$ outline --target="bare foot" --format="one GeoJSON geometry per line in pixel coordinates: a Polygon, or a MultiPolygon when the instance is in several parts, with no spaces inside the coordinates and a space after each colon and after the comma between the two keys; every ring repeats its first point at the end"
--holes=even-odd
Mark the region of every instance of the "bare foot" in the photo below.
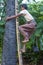
{"type": "Polygon", "coordinates": [[[30,40],[28,39],[26,39],[22,41],[22,43],[26,43],[30,40]]]}
{"type": "Polygon", "coordinates": [[[19,51],[24,52],[26,51],[26,44],[23,44],[23,48],[19,51]]]}
{"type": "Polygon", "coordinates": [[[20,51],[24,53],[25,51],[26,50],[20,49],[20,51]]]}

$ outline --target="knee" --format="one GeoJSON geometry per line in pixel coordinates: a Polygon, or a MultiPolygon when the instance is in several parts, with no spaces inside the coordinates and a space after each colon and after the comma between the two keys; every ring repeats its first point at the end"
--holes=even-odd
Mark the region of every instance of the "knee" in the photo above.
{"type": "Polygon", "coordinates": [[[20,31],[21,27],[21,26],[19,26],[18,28],[20,31]]]}

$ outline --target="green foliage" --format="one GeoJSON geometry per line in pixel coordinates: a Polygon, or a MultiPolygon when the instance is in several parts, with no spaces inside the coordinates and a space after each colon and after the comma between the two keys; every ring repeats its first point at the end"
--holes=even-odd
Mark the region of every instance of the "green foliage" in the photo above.
{"type": "Polygon", "coordinates": [[[4,5],[5,5],[3,0],[0,0],[0,18],[1,16],[0,25],[0,47],[2,47],[3,40],[4,30],[5,26],[3,25],[5,25],[5,21],[4,20],[5,14],[4,5]]]}
{"type": "MultiPolygon", "coordinates": [[[[28,9],[31,14],[32,14],[35,19],[37,23],[36,32],[35,30],[34,37],[39,37],[39,40],[41,36],[43,31],[43,2],[39,3],[40,2],[28,5],[28,9]]],[[[32,40],[33,40],[33,39],[32,38],[32,40]]],[[[35,42],[35,41],[34,40],[34,42],[35,42]]],[[[40,45],[40,42],[39,43],[40,45]]],[[[36,44],[37,44],[37,43],[36,42],[36,44]]]]}
{"type": "Polygon", "coordinates": [[[1,64],[2,54],[2,48],[0,48],[0,62],[1,64]]]}
{"type": "MultiPolygon", "coordinates": [[[[37,23],[36,31],[33,34],[31,37],[30,41],[26,44],[26,49],[28,49],[32,51],[32,46],[35,44],[38,46],[39,49],[40,50],[42,51],[43,50],[43,2],[34,3],[34,4],[28,4],[28,10],[33,16],[34,17],[37,23]]],[[[0,20],[0,48],[2,48],[2,43],[3,43],[4,28],[5,29],[5,21],[4,21],[4,17],[5,17],[5,6],[7,5],[5,3],[6,3],[6,0],[3,1],[3,0],[0,0],[1,5],[3,5],[3,7],[0,6],[0,17],[1,17],[1,20],[0,20]]],[[[25,19],[22,17],[19,18],[19,21],[21,26],[23,23],[25,23],[25,19]]],[[[19,1],[20,4],[22,0],[19,1]]],[[[34,54],[33,55],[34,57],[36,57],[36,53],[35,56],[34,56],[34,54]]],[[[32,58],[32,55],[31,58],[32,58]]],[[[21,37],[22,38],[22,37],[21,37]]],[[[0,50],[1,51],[1,50],[0,50]]],[[[0,52],[1,53],[1,52],[0,52]]],[[[36,60],[36,59],[35,59],[36,60]]]]}
{"type": "Polygon", "coordinates": [[[5,0],[3,1],[4,0],[0,0],[0,18],[1,16],[0,23],[0,62],[1,64],[2,54],[2,50],[3,40],[5,27],[5,23],[4,19],[5,15],[5,2],[4,4],[5,0]]]}
{"type": "MultiPolygon", "coordinates": [[[[37,23],[37,26],[35,31],[32,35],[29,42],[26,44],[26,51],[28,51],[28,53],[26,52],[27,53],[23,55],[30,60],[32,57],[33,60],[30,61],[33,63],[35,62],[37,65],[37,61],[40,56],[41,53],[36,52],[34,52],[33,46],[37,46],[37,47],[39,51],[39,52],[42,51],[43,51],[43,2],[37,2],[39,3],[29,4],[28,5],[28,11],[32,14],[35,19],[37,23]],[[31,57],[30,59],[27,57],[31,57]],[[29,51],[30,51],[30,52],[29,53],[29,51]],[[37,55],[37,53],[38,53],[38,54],[37,55]],[[29,54],[30,54],[30,55],[29,56],[29,54]]],[[[19,18],[20,24],[20,25],[24,23],[25,23],[25,19],[22,17],[19,18]],[[22,22],[22,23],[21,24],[21,22],[22,22]]],[[[22,37],[21,36],[21,38],[22,38],[22,37]]]]}
{"type": "MultiPolygon", "coordinates": [[[[32,14],[35,19],[37,23],[36,31],[35,31],[31,37],[30,41],[27,43],[26,47],[31,49],[31,46],[35,44],[37,44],[39,48],[40,44],[40,41],[39,40],[41,36],[42,36],[43,28],[43,2],[37,2],[39,3],[29,4],[28,7],[28,11],[32,14]],[[39,39],[38,40],[34,40],[38,37],[39,39]],[[36,43],[36,41],[37,41],[37,42],[36,43]]],[[[21,24],[25,23],[25,19],[22,17],[19,18],[20,24],[21,24]]],[[[41,50],[41,49],[40,48],[40,50],[41,50]]]]}
{"type": "Polygon", "coordinates": [[[40,38],[40,49],[43,50],[43,33],[42,36],[40,38]]]}

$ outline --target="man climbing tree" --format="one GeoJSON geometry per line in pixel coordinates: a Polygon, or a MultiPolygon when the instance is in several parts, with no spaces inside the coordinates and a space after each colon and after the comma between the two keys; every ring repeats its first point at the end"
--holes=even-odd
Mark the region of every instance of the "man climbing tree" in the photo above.
{"type": "MultiPolygon", "coordinates": [[[[2,65],[16,65],[16,22],[13,18],[11,21],[10,19],[7,23],[6,21],[5,28],[4,40],[3,49],[2,61],[2,65]]],[[[6,9],[6,17],[9,16],[16,14],[15,13],[15,0],[5,0],[7,1],[6,4],[7,4],[6,9]]]]}

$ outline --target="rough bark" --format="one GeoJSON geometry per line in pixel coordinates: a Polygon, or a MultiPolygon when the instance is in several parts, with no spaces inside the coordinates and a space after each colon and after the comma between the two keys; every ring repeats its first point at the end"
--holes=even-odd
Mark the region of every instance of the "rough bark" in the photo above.
{"type": "MultiPolygon", "coordinates": [[[[13,19],[11,20],[6,22],[5,27],[5,32],[4,37],[3,48],[2,61],[2,65],[16,65],[16,23],[15,19],[13,19]]],[[[6,10],[6,16],[10,16],[15,14],[15,0],[5,0],[7,1],[6,10]]]]}

